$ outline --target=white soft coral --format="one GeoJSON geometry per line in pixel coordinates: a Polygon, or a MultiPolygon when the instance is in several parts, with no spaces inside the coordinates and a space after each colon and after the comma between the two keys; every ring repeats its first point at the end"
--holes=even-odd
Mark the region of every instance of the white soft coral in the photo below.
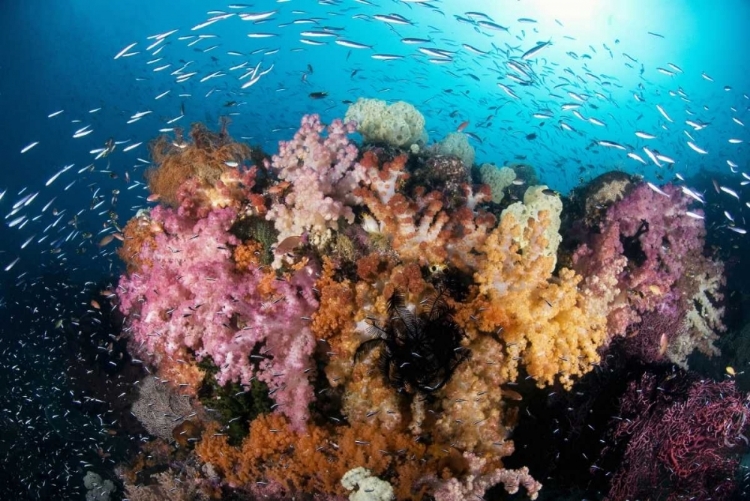
{"type": "Polygon", "coordinates": [[[362,467],[357,467],[347,472],[341,479],[341,483],[348,491],[353,491],[349,497],[349,501],[389,501],[395,498],[392,486],[387,482],[371,475],[371,471],[362,467]]]}

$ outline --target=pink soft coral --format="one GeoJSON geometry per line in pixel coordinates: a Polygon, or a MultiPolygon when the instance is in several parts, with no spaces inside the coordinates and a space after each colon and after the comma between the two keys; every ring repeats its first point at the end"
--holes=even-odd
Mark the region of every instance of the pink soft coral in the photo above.
{"type": "Polygon", "coordinates": [[[267,216],[274,224],[279,233],[278,242],[290,236],[297,236],[307,232],[321,233],[329,229],[338,229],[338,220],[342,218],[351,224],[354,220],[354,214],[351,207],[357,200],[351,193],[364,178],[364,168],[356,161],[358,150],[355,144],[349,141],[347,135],[355,131],[354,123],[344,123],[337,118],[327,128],[321,123],[318,115],[305,115],[302,120],[300,128],[291,141],[280,142],[279,154],[273,156],[270,166],[282,180],[288,182],[290,186],[284,198],[273,204],[267,216]],[[327,129],[327,136],[322,134],[327,129]]]}
{"type": "Polygon", "coordinates": [[[121,278],[118,290],[121,311],[129,316],[129,330],[134,342],[156,361],[179,353],[184,347],[194,351],[199,359],[209,355],[219,369],[217,379],[221,385],[234,380],[246,385],[256,376],[268,384],[281,411],[288,416],[296,428],[303,428],[308,416],[307,406],[313,399],[313,391],[308,379],[315,340],[306,320],[318,305],[313,293],[314,269],[310,266],[304,267],[286,280],[271,279],[257,267],[238,273],[229,247],[240,243],[228,230],[237,214],[232,208],[215,210],[196,222],[170,209],[158,207],[151,211],[151,219],[165,230],[155,237],[155,246],[143,246],[141,256],[148,264],[141,271],[121,278]],[[249,355],[262,342],[264,346],[259,374],[254,368],[249,355]]]}
{"type": "Polygon", "coordinates": [[[433,474],[429,474],[418,481],[418,485],[428,485],[434,490],[432,494],[437,501],[462,501],[470,499],[482,499],[487,490],[497,484],[502,483],[509,494],[516,494],[522,485],[525,488],[530,499],[536,500],[543,485],[534,480],[529,473],[528,468],[524,467],[514,470],[502,468],[495,468],[488,472],[484,471],[487,460],[465,451],[463,456],[468,466],[468,471],[462,480],[455,478],[439,479],[433,474]]]}

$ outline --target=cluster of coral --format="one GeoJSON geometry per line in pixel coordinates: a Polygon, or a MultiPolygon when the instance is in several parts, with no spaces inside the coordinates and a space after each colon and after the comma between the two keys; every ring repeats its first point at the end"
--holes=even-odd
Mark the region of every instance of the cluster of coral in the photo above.
{"type": "Polygon", "coordinates": [[[604,458],[618,448],[625,449],[620,465],[613,476],[609,495],[611,499],[731,499],[737,494],[735,477],[740,461],[739,451],[748,447],[747,431],[750,414],[747,398],[742,396],[732,381],[715,382],[702,380],[688,373],[661,375],[646,373],[639,380],[631,382],[621,400],[617,424],[612,431],[612,444],[603,451],[604,458]]]}
{"type": "MultiPolygon", "coordinates": [[[[356,121],[335,120],[326,127],[316,115],[305,116],[296,135],[269,158],[233,141],[224,130],[216,134],[196,126],[188,139],[158,140],[153,148],[156,167],[149,174],[152,199],[159,204],[129,221],[120,253],[128,268],[116,291],[132,351],[157,370],[150,377],[192,402],[182,411],[162,411],[176,427],[173,439],[180,443],[191,472],[189,488],[207,498],[229,488],[269,499],[468,499],[480,498],[496,484],[515,494],[522,486],[533,500],[542,487],[525,468],[507,469],[502,461],[515,451],[510,435],[519,418],[519,381],[570,389],[576,379],[595,368],[616,338],[628,343],[631,353],[651,362],[666,357],[682,365],[694,349],[714,354],[713,339],[721,328],[722,264],[703,255],[703,220],[687,216],[690,199],[672,185],[656,191],[641,182],[601,183],[598,202],[569,225],[560,195],[543,185],[529,185],[525,168],[473,166],[474,155],[465,137],[451,137],[434,147],[424,149],[424,119],[409,105],[358,101],[346,116],[356,121]],[[360,131],[365,142],[358,146],[349,136],[360,131]]],[[[132,474],[126,482],[131,500],[146,499],[160,488],[153,479],[140,486],[132,474]]]]}

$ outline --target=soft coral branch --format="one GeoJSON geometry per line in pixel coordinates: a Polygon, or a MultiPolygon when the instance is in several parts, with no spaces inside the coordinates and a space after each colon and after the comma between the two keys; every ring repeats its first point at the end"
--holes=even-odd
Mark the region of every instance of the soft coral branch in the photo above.
{"type": "Polygon", "coordinates": [[[210,357],[219,369],[217,376],[220,385],[234,380],[247,385],[257,376],[268,384],[281,411],[288,415],[296,427],[304,427],[308,414],[307,406],[313,399],[313,391],[308,380],[315,340],[309,327],[309,317],[318,305],[313,292],[315,269],[311,266],[303,267],[285,279],[277,279],[257,266],[238,271],[232,259],[232,248],[240,242],[228,231],[237,213],[230,208],[215,210],[196,222],[180,215],[175,210],[158,207],[152,210],[151,219],[164,230],[154,238],[155,245],[143,245],[141,258],[147,263],[140,272],[122,276],[118,290],[121,310],[129,316],[131,336],[138,349],[153,357],[156,362],[180,353],[186,348],[196,353],[198,358],[210,357]],[[261,363],[256,367],[249,355],[262,344],[264,349],[261,363]]]}

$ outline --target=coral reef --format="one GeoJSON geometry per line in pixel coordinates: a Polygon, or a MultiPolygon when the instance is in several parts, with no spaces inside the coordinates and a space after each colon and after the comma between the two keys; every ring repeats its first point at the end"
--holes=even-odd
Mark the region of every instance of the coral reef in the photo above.
{"type": "Polygon", "coordinates": [[[667,355],[672,361],[684,367],[687,355],[697,348],[709,355],[718,353],[713,344],[717,333],[723,330],[720,288],[723,283],[723,265],[703,255],[705,231],[703,220],[687,215],[690,199],[675,186],[667,185],[658,192],[644,182],[628,189],[628,195],[612,195],[613,201],[598,224],[598,233],[590,233],[587,241],[578,247],[572,257],[575,269],[584,277],[583,289],[591,299],[606,305],[609,337],[649,335],[652,339],[641,341],[646,344],[663,344],[667,355]],[[681,322],[664,323],[666,319],[653,316],[644,317],[650,312],[658,312],[668,317],[679,316],[681,322]],[[661,328],[655,327],[654,322],[662,324],[661,328]],[[679,323],[679,329],[673,329],[679,323]]]}
{"type": "Polygon", "coordinates": [[[364,168],[356,161],[358,149],[346,136],[355,130],[354,124],[336,120],[327,127],[327,136],[320,136],[325,128],[316,114],[304,117],[300,128],[291,141],[281,142],[278,154],[273,156],[270,169],[284,182],[276,201],[272,204],[266,218],[273,222],[278,233],[278,242],[312,232],[319,238],[329,229],[336,230],[340,228],[340,220],[350,224],[355,220],[352,206],[358,201],[352,193],[365,177],[364,168]]]}
{"type": "Polygon", "coordinates": [[[386,482],[372,476],[370,471],[361,467],[357,467],[345,473],[341,480],[342,485],[349,491],[355,491],[349,496],[350,501],[390,501],[394,495],[392,486],[386,482]]]}
{"type": "Polygon", "coordinates": [[[420,186],[429,191],[441,191],[451,199],[451,195],[458,198],[462,192],[461,187],[470,183],[470,163],[468,166],[457,157],[453,156],[436,155],[423,158],[420,167],[414,169],[413,174],[410,179],[410,183],[416,186],[420,186]]]}
{"type": "Polygon", "coordinates": [[[502,483],[509,494],[516,494],[523,485],[532,500],[536,499],[542,485],[531,477],[527,469],[513,470],[497,469],[490,472],[484,473],[485,460],[470,453],[464,453],[463,459],[467,464],[469,474],[466,481],[461,482],[455,478],[443,480],[432,477],[421,480],[421,482],[431,484],[436,501],[458,501],[475,498],[482,499],[487,489],[491,486],[502,483]]]}
{"type": "MultiPolygon", "coordinates": [[[[216,134],[194,125],[191,141],[158,139],[152,150],[157,167],[148,176],[157,206],[128,222],[120,255],[128,266],[117,287],[117,302],[131,350],[157,369],[147,382],[166,392],[167,386],[205,410],[193,416],[162,403],[159,413],[185,417],[148,430],[171,444],[169,471],[138,470],[139,485],[128,476],[127,492],[148,500],[169,490],[198,498],[223,492],[274,499],[301,498],[455,500],[482,496],[496,484],[513,494],[522,488],[534,500],[541,487],[527,467],[506,464],[517,446],[510,436],[523,415],[524,398],[543,387],[565,392],[614,352],[653,364],[668,359],[683,365],[694,348],[713,355],[715,335],[722,330],[722,263],[704,255],[704,223],[687,214],[689,202],[674,185],[661,188],[614,176],[601,180],[589,200],[577,201],[577,221],[566,219],[562,195],[537,182],[529,165],[499,170],[488,164],[472,172],[473,152],[464,134],[451,135],[442,145],[417,151],[409,147],[424,140],[424,118],[410,105],[361,100],[350,107],[345,120],[324,125],[316,114],[303,117],[298,132],[269,159],[231,140],[224,129],[216,134]],[[189,471],[196,475],[186,486],[171,485],[189,471]],[[368,143],[360,147],[349,138],[357,130],[368,143]]],[[[662,430],[671,442],[669,453],[652,453],[679,475],[684,462],[701,455],[690,441],[700,423],[721,423],[705,440],[740,446],[746,408],[737,393],[725,383],[694,384],[660,406],[672,425],[635,425],[647,409],[633,406],[631,427],[614,437],[662,430]],[[731,396],[727,409],[698,410],[697,400],[716,402],[715,387],[731,396]]]]}
{"type": "Polygon", "coordinates": [[[140,383],[138,397],[132,407],[132,412],[150,434],[168,441],[173,441],[173,429],[189,415],[193,412],[193,408],[188,397],[179,396],[166,382],[154,377],[146,377],[140,383]]]}
{"type": "Polygon", "coordinates": [[[446,210],[446,195],[437,191],[428,192],[424,189],[418,189],[410,196],[399,191],[399,186],[410,174],[405,171],[407,156],[401,155],[389,160],[379,158],[377,151],[367,150],[360,161],[367,173],[366,186],[354,191],[375,219],[371,224],[362,225],[371,234],[385,235],[388,247],[397,253],[402,260],[415,260],[421,264],[449,264],[464,269],[474,264],[475,257],[470,250],[479,248],[496,220],[494,216],[478,206],[490,197],[486,186],[479,187],[476,191],[469,185],[462,185],[460,195],[463,201],[462,205],[446,210]]]}
{"type": "Polygon", "coordinates": [[[280,278],[257,267],[239,271],[233,262],[230,248],[241,242],[228,232],[237,214],[230,208],[216,210],[196,222],[172,209],[157,207],[151,211],[151,221],[162,230],[155,237],[155,249],[147,245],[141,249],[141,259],[154,263],[137,273],[122,277],[118,289],[121,310],[130,316],[129,328],[134,346],[159,365],[162,360],[185,359],[192,351],[199,359],[209,356],[220,369],[216,376],[221,385],[235,380],[247,385],[257,376],[268,385],[274,393],[274,399],[299,427],[303,427],[308,415],[307,405],[313,397],[307,374],[311,368],[310,358],[315,342],[306,319],[318,305],[312,290],[316,270],[311,264],[280,278]],[[257,354],[253,351],[262,346],[263,350],[257,354]]]}
{"type": "Polygon", "coordinates": [[[547,238],[552,221],[549,210],[536,211],[536,219],[529,215],[533,211],[524,206],[517,209],[510,208],[503,213],[498,227],[491,233],[480,250],[484,258],[475,275],[478,293],[465,315],[466,328],[470,337],[480,333],[496,333],[503,342],[506,355],[497,354],[499,369],[506,380],[517,380],[519,362],[523,362],[528,372],[540,385],[550,384],[557,378],[569,388],[572,383],[572,377],[586,373],[600,360],[597,351],[606,340],[606,312],[598,304],[586,300],[577,287],[582,278],[570,269],[562,269],[554,278],[556,244],[547,238]]]}
{"type": "Polygon", "coordinates": [[[86,496],[86,501],[109,501],[110,497],[110,494],[116,490],[114,483],[109,480],[103,480],[99,475],[92,471],[87,471],[87,472],[83,479],[85,488],[87,489],[86,496]]]}
{"type": "MultiPolygon", "coordinates": [[[[226,130],[228,123],[224,122],[220,133],[211,132],[199,123],[193,125],[190,132],[190,143],[182,135],[182,131],[178,129],[174,141],[161,135],[149,145],[154,165],[146,174],[152,198],[172,207],[179,207],[183,212],[205,211],[209,209],[231,206],[243,199],[249,197],[254,180],[254,171],[237,169],[252,157],[252,151],[248,146],[232,141],[226,130]]],[[[205,212],[195,215],[205,216],[205,212]]]]}
{"type": "Polygon", "coordinates": [[[202,475],[193,464],[185,464],[178,468],[172,468],[150,475],[147,483],[141,485],[133,483],[127,477],[123,478],[126,497],[131,501],[208,501],[216,491],[210,486],[210,480],[202,475]]]}
{"type": "Polygon", "coordinates": [[[355,359],[377,346],[381,347],[381,371],[390,384],[400,392],[415,393],[432,393],[442,388],[449,380],[459,365],[470,357],[470,352],[460,345],[464,334],[453,318],[453,313],[443,298],[444,291],[438,292],[436,296],[425,300],[419,313],[415,314],[405,306],[403,295],[396,291],[391,296],[388,302],[386,323],[381,327],[373,323],[370,330],[374,337],[362,343],[356,350],[355,359]]]}
{"type": "Polygon", "coordinates": [[[693,496],[696,500],[727,499],[737,491],[733,477],[739,463],[739,456],[748,449],[748,440],[745,435],[750,431],[750,404],[736,389],[733,381],[716,382],[702,381],[683,372],[660,378],[646,372],[640,380],[630,384],[620,403],[620,414],[612,431],[616,445],[624,442],[626,446],[623,459],[613,478],[608,498],[612,501],[643,498],[663,499],[678,499],[684,496],[693,496]]]}

